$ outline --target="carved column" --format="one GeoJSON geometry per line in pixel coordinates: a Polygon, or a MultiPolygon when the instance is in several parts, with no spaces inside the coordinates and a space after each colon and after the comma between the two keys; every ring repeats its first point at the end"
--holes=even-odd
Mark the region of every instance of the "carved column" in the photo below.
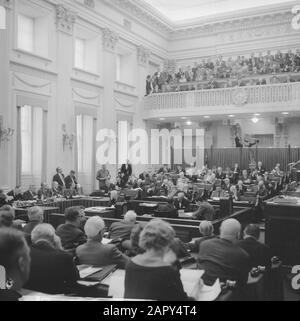
{"type": "MultiPolygon", "coordinates": [[[[105,129],[103,128],[113,129],[117,135],[117,122],[114,91],[116,78],[116,52],[117,46],[119,39],[119,35],[111,29],[107,28],[103,30],[103,70],[104,88],[102,105],[101,111],[98,116],[99,121],[98,126],[99,129],[105,129]]],[[[117,169],[117,164],[113,164],[108,166],[110,172],[113,179],[115,178],[117,169]]],[[[100,168],[101,164],[97,164],[98,168],[100,168]]]]}
{"type": "Polygon", "coordinates": [[[72,87],[70,79],[73,69],[74,46],[73,39],[74,25],[76,21],[76,13],[69,7],[59,3],[56,7],[57,44],[57,67],[58,71],[57,82],[57,95],[55,117],[59,121],[55,122],[56,142],[56,151],[57,159],[53,160],[49,159],[49,168],[55,168],[60,165],[65,171],[72,169],[75,169],[75,152],[68,149],[64,151],[62,133],[62,125],[65,124],[68,129],[72,132],[75,130],[74,109],[72,98],[72,87]]]}
{"type": "Polygon", "coordinates": [[[56,7],[56,20],[57,30],[60,31],[64,32],[70,35],[73,35],[73,27],[76,20],[76,13],[62,4],[58,4],[56,7]]]}
{"type": "MultiPolygon", "coordinates": [[[[0,0],[0,5],[5,8],[6,18],[6,24],[5,29],[0,29],[0,101],[0,114],[3,118],[3,127],[12,127],[16,129],[13,122],[15,110],[14,109],[10,98],[11,86],[9,82],[9,60],[10,40],[11,29],[13,25],[13,14],[12,10],[13,2],[12,0],[0,0]]],[[[15,162],[16,157],[14,148],[15,144],[16,134],[8,142],[0,143],[0,162],[1,166],[0,171],[0,188],[8,189],[7,188],[15,185],[16,180],[15,176],[16,168],[15,162]]]]}
{"type": "MultiPolygon", "coordinates": [[[[146,93],[146,78],[148,74],[149,68],[149,59],[151,55],[151,51],[143,46],[137,46],[137,60],[138,68],[137,75],[138,79],[137,84],[137,90],[139,97],[139,103],[137,104],[133,119],[133,128],[136,128],[148,130],[142,116],[143,110],[142,105],[143,107],[143,99],[146,93]]],[[[135,165],[134,168],[134,172],[137,174],[142,172],[148,168],[148,166],[142,165],[135,165]]]]}

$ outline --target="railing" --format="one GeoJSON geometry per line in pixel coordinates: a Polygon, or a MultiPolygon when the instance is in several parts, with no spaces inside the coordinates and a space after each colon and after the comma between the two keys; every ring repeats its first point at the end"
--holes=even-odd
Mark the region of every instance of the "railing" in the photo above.
{"type": "Polygon", "coordinates": [[[284,83],[268,85],[253,86],[215,89],[191,91],[174,92],[155,94],[153,94],[144,98],[144,106],[145,116],[151,117],[155,112],[157,117],[157,111],[166,112],[186,111],[195,112],[205,111],[206,107],[210,107],[209,111],[213,107],[225,106],[234,108],[246,105],[261,107],[261,105],[267,105],[274,106],[274,104],[280,104],[284,103],[290,105],[299,105],[300,101],[300,82],[296,82],[294,83],[284,83]]]}

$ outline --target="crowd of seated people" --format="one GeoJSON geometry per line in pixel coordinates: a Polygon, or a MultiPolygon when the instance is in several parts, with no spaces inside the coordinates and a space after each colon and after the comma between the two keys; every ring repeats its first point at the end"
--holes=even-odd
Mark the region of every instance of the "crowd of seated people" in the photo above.
{"type": "Polygon", "coordinates": [[[194,67],[188,66],[185,68],[181,68],[176,72],[171,73],[166,71],[157,72],[153,75],[148,75],[146,82],[146,95],[163,92],[221,88],[250,85],[265,85],[268,83],[275,83],[295,81],[299,81],[299,77],[280,77],[281,74],[292,73],[300,73],[300,49],[286,51],[284,53],[279,50],[274,54],[269,51],[265,54],[261,53],[257,54],[252,53],[250,57],[240,56],[233,58],[225,58],[221,56],[214,59],[209,58],[204,59],[200,62],[195,62],[194,67]],[[201,83],[200,87],[196,85],[183,86],[189,83],[201,83]]]}
{"type": "MultiPolygon", "coordinates": [[[[250,271],[255,267],[264,266],[268,269],[271,265],[272,257],[271,252],[268,247],[259,242],[260,230],[258,226],[253,224],[248,225],[243,232],[238,221],[230,219],[223,222],[220,229],[220,236],[214,235],[212,223],[208,221],[201,222],[199,230],[202,237],[188,244],[184,244],[177,238],[173,229],[170,224],[159,219],[154,219],[143,226],[132,220],[130,229],[118,247],[112,244],[106,244],[102,242],[106,228],[102,218],[96,216],[85,219],[84,224],[76,224],[67,234],[61,233],[61,226],[55,230],[50,224],[45,224],[40,220],[30,233],[30,244],[19,227],[13,227],[12,219],[4,225],[0,225],[0,265],[4,267],[6,271],[7,282],[6,289],[0,289],[0,300],[20,300],[22,287],[28,290],[49,294],[75,293],[78,288],[77,282],[80,278],[76,264],[84,264],[100,267],[114,264],[120,269],[125,269],[125,298],[131,299],[169,300],[173,301],[194,300],[185,293],[179,272],[181,268],[179,258],[191,252],[196,254],[197,268],[205,270],[203,282],[208,285],[213,284],[217,278],[224,283],[229,280],[237,283],[237,289],[242,289],[246,287],[250,271]],[[76,250],[69,252],[71,242],[76,250]]],[[[77,219],[82,221],[80,210],[74,208],[66,210],[66,224],[70,224],[70,211],[77,214],[77,219]]],[[[0,209],[0,217],[2,222],[3,211],[0,209]]],[[[133,218],[133,212],[128,214],[133,218]]]]}

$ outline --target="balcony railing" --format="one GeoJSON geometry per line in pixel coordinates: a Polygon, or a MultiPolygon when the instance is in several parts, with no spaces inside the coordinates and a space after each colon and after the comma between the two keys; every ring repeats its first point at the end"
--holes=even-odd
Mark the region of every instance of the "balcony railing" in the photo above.
{"type": "Polygon", "coordinates": [[[154,118],[163,116],[182,115],[185,113],[192,115],[211,114],[215,113],[222,114],[226,109],[226,112],[238,112],[242,113],[249,112],[250,106],[252,111],[260,111],[263,106],[263,111],[270,112],[277,108],[300,108],[300,82],[294,83],[287,83],[267,85],[228,88],[204,90],[175,92],[157,94],[153,94],[144,98],[144,114],[145,118],[154,118]]]}

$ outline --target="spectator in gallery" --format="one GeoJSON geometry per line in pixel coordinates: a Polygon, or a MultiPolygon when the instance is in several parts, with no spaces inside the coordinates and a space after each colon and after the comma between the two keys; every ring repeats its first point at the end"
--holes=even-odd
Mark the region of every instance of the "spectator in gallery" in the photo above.
{"type": "Polygon", "coordinates": [[[6,289],[0,289],[0,301],[16,301],[20,300],[22,296],[21,291],[24,285],[27,281],[29,277],[30,271],[30,251],[28,246],[25,240],[23,233],[14,229],[8,228],[0,228],[0,266],[4,266],[6,277],[6,289]]]}
{"type": "Polygon", "coordinates": [[[200,247],[198,263],[199,263],[199,268],[205,270],[205,273],[203,277],[205,284],[210,285],[215,283],[216,279],[218,279],[222,282],[226,282],[226,280],[237,281],[239,286],[245,286],[248,280],[248,275],[251,269],[251,264],[249,255],[236,244],[240,237],[241,229],[240,223],[234,219],[228,219],[221,224],[220,231],[220,237],[203,242],[200,247]]]}
{"type": "Polygon", "coordinates": [[[133,211],[128,211],[124,216],[124,220],[119,222],[114,223],[110,226],[108,236],[109,234],[109,238],[114,240],[116,239],[129,240],[130,238],[131,232],[133,228],[136,224],[136,220],[137,216],[135,212],[133,211]]]}
{"type": "Polygon", "coordinates": [[[70,207],[65,210],[65,218],[66,222],[57,228],[56,233],[61,239],[62,245],[65,250],[73,251],[80,245],[86,243],[86,236],[83,231],[80,227],[84,218],[84,214],[83,210],[79,207],[70,207]]]}
{"type": "Polygon", "coordinates": [[[13,201],[21,201],[23,200],[23,196],[21,186],[16,186],[14,190],[12,190],[6,194],[8,195],[6,196],[13,197],[13,201]]]}
{"type": "Polygon", "coordinates": [[[74,263],[73,256],[62,249],[60,238],[55,234],[55,230],[50,224],[38,224],[33,230],[31,234],[32,243],[30,255],[31,257],[31,271],[29,279],[25,286],[26,289],[48,294],[64,294],[71,293],[74,288],[79,277],[78,271],[74,263]]]}
{"type": "Polygon", "coordinates": [[[175,233],[172,227],[166,222],[159,220],[153,220],[146,225],[144,229],[140,234],[139,247],[144,250],[144,253],[138,255],[131,260],[126,267],[125,282],[125,293],[124,297],[128,299],[147,299],[161,301],[165,300],[172,301],[180,301],[187,300],[187,296],[184,291],[180,276],[179,271],[166,262],[166,258],[169,254],[170,250],[170,246],[175,237],[175,233]]]}
{"type": "Polygon", "coordinates": [[[56,175],[54,175],[52,182],[57,182],[59,186],[60,190],[62,190],[66,188],[65,181],[65,177],[63,173],[61,168],[59,167],[57,167],[56,171],[56,175]]]}
{"type": "Polygon", "coordinates": [[[23,196],[23,200],[26,201],[31,201],[37,199],[36,187],[34,185],[30,185],[28,191],[24,192],[23,196]]]}
{"type": "Polygon", "coordinates": [[[76,256],[80,264],[93,265],[91,266],[101,267],[116,264],[118,268],[123,269],[128,261],[128,257],[123,254],[113,245],[108,244],[106,245],[102,243],[103,236],[105,231],[105,224],[102,218],[96,216],[88,219],[85,225],[84,230],[87,237],[87,243],[79,246],[76,250],[76,256]]]}

